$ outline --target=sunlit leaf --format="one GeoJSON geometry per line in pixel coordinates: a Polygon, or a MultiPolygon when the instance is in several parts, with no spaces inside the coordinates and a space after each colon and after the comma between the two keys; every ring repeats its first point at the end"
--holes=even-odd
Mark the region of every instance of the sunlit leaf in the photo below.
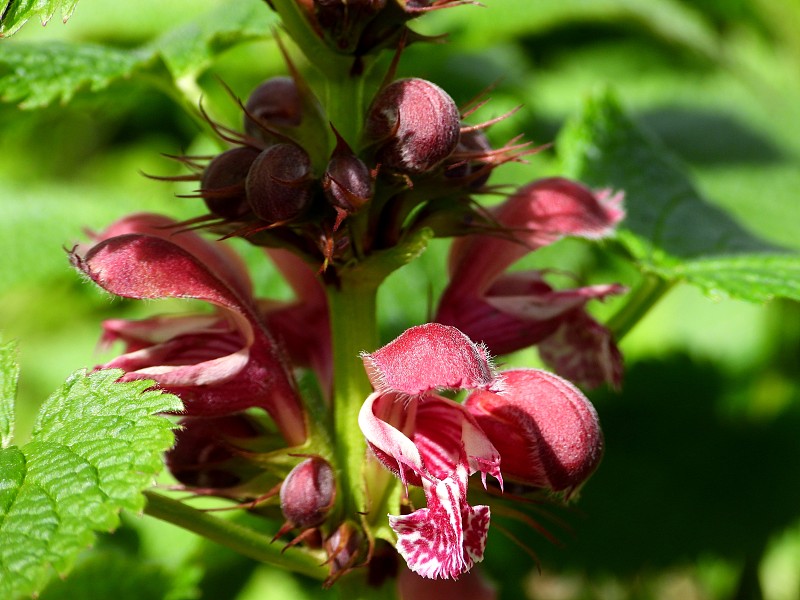
{"type": "Polygon", "coordinates": [[[12,443],[14,431],[14,402],[16,395],[19,372],[19,368],[16,362],[16,343],[0,343],[0,448],[6,448],[12,443]]]}
{"type": "MultiPolygon", "coordinates": [[[[144,505],[142,490],[151,484],[155,475],[162,467],[161,454],[173,444],[172,422],[156,413],[178,411],[182,406],[176,397],[149,389],[151,381],[116,383],[122,372],[117,369],[88,374],[77,371],[43,404],[35,424],[31,441],[23,446],[10,446],[0,451],[0,597],[11,599],[38,592],[53,571],[63,575],[70,570],[78,553],[92,543],[95,531],[109,531],[117,527],[120,509],[141,510],[144,505]]],[[[4,376],[13,375],[13,369],[4,364],[4,376]]]]}
{"type": "Polygon", "coordinates": [[[693,185],[681,164],[652,136],[638,127],[624,112],[612,95],[607,94],[588,100],[582,112],[566,126],[559,137],[558,148],[566,173],[594,187],[608,187],[625,192],[627,217],[619,229],[619,239],[642,268],[657,272],[669,279],[683,279],[716,296],[730,296],[752,301],[762,301],[776,296],[800,299],[800,257],[754,236],[722,210],[704,200],[693,185]]]}
{"type": "Polygon", "coordinates": [[[4,45],[0,61],[0,99],[6,102],[20,102],[21,108],[39,108],[57,101],[67,103],[79,90],[99,91],[117,80],[130,77],[136,70],[141,69],[153,60],[153,56],[141,51],[120,50],[105,46],[90,44],[72,44],[61,42],[50,42],[46,44],[22,43],[4,45]]]}
{"type": "Polygon", "coordinates": [[[60,11],[63,21],[66,22],[72,14],[78,0],[6,0],[0,13],[0,38],[12,35],[30,19],[37,18],[45,25],[53,16],[56,12],[60,11]]]}
{"type": "Polygon", "coordinates": [[[226,4],[168,32],[157,39],[139,48],[126,49],[96,44],[56,42],[38,43],[7,43],[0,54],[0,101],[19,103],[21,108],[40,108],[55,102],[67,103],[78,92],[84,90],[96,92],[120,80],[140,76],[167,89],[174,89],[185,78],[195,78],[205,71],[220,54],[237,45],[248,41],[270,38],[276,21],[273,13],[259,0],[243,0],[232,4],[226,4]]]}

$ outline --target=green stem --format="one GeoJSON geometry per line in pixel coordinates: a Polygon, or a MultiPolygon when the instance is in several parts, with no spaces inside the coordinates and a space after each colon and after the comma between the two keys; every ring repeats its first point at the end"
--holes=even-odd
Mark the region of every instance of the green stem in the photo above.
{"type": "Polygon", "coordinates": [[[268,536],[194,508],[184,503],[150,491],[144,491],[147,502],[144,513],[198,534],[244,555],[264,563],[311,577],[323,581],[328,575],[327,568],[321,564],[321,558],[304,552],[296,548],[284,552],[284,543],[270,543],[268,536]]]}
{"type": "Polygon", "coordinates": [[[333,403],[337,461],[342,499],[341,507],[346,518],[354,518],[366,509],[367,502],[363,477],[366,443],[358,427],[358,414],[362,405],[371,392],[372,388],[359,355],[363,351],[374,351],[378,346],[378,338],[376,314],[376,302],[377,286],[354,278],[344,278],[339,287],[328,286],[328,297],[333,345],[334,379],[334,392],[333,403]]]}
{"type": "Polygon", "coordinates": [[[649,311],[674,284],[674,281],[669,281],[653,273],[646,273],[640,283],[627,297],[627,302],[610,318],[606,324],[619,342],[649,311]]]}
{"type": "Polygon", "coordinates": [[[324,105],[329,120],[335,127],[339,134],[348,144],[354,152],[358,152],[360,148],[359,142],[361,131],[365,116],[364,97],[364,77],[351,75],[346,71],[341,73],[328,74],[325,80],[324,105]]]}

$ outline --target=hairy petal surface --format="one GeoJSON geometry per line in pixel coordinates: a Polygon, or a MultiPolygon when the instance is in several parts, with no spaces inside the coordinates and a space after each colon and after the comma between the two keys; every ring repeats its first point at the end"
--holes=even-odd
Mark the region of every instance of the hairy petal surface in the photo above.
{"type": "Polygon", "coordinates": [[[505,476],[517,481],[563,493],[568,496],[574,493],[598,466],[603,452],[603,438],[597,414],[591,403],[574,385],[552,373],[535,369],[519,369],[505,372],[507,389],[502,395],[484,391],[473,392],[465,402],[465,408],[473,414],[482,429],[501,454],[505,476]]]}
{"type": "Polygon", "coordinates": [[[374,389],[384,393],[391,391],[412,396],[422,394],[437,389],[498,389],[501,384],[496,378],[490,356],[484,347],[473,342],[457,328],[436,323],[427,323],[407,330],[397,338],[373,353],[363,353],[362,358],[374,389]]]}
{"type": "Polygon", "coordinates": [[[246,288],[235,280],[221,278],[212,267],[221,265],[223,253],[206,249],[194,254],[171,240],[184,234],[176,234],[168,239],[157,235],[128,233],[102,240],[83,254],[76,250],[71,253],[72,264],[110,293],[128,298],[193,298],[209,302],[220,308],[215,320],[182,318],[160,334],[154,332],[162,322],[151,320],[137,327],[126,328],[116,321],[107,331],[105,339],[119,338],[129,343],[131,351],[104,367],[118,366],[127,370],[124,379],[151,378],[183,399],[188,413],[194,416],[218,416],[257,406],[268,411],[289,443],[298,444],[305,440],[305,423],[298,395],[277,346],[259,320],[251,298],[240,294],[246,288]]]}

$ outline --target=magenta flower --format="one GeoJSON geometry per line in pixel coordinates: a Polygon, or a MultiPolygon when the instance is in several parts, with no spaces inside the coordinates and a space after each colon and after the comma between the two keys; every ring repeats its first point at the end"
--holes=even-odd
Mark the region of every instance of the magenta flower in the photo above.
{"type": "Polygon", "coordinates": [[[602,435],[594,408],[577,388],[557,376],[537,370],[518,370],[496,375],[486,351],[454,327],[431,323],[411,328],[374,353],[362,355],[375,390],[366,400],[358,417],[360,426],[375,456],[406,485],[421,486],[428,506],[400,516],[389,516],[389,524],[398,536],[397,549],[413,572],[428,579],[457,579],[483,558],[491,510],[486,505],[471,506],[467,501],[468,476],[480,471],[485,488],[487,473],[498,480],[502,489],[501,464],[508,460],[509,472],[516,481],[568,494],[578,488],[596,467],[602,453],[602,435]],[[436,388],[475,389],[464,405],[433,392],[436,388]]]}
{"type": "Polygon", "coordinates": [[[390,525],[398,536],[397,549],[414,572],[426,578],[456,578],[482,560],[490,515],[489,506],[470,506],[466,500],[468,476],[479,471],[485,483],[487,473],[500,480],[499,455],[470,413],[460,404],[434,393],[435,388],[500,389],[486,352],[454,328],[432,323],[409,329],[397,339],[374,353],[362,355],[376,391],[367,398],[360,412],[359,425],[376,456],[406,485],[422,486],[428,506],[406,515],[390,516],[390,525]]]}
{"type": "Polygon", "coordinates": [[[106,323],[104,341],[122,340],[127,344],[126,353],[101,367],[126,370],[123,380],[151,378],[163,388],[182,397],[187,415],[197,417],[216,417],[258,407],[269,413],[288,444],[297,445],[306,439],[306,426],[301,401],[281,350],[264,325],[252,295],[250,281],[240,260],[222,244],[213,244],[190,232],[174,233],[174,222],[158,215],[138,214],[119,221],[98,237],[98,243],[89,249],[78,247],[71,252],[72,264],[106,291],[122,297],[141,299],[170,298],[195,298],[214,305],[215,313],[201,316],[159,317],[138,322],[112,321],[106,323]]]}
{"type": "Polygon", "coordinates": [[[459,328],[471,338],[483,342],[492,354],[504,354],[537,344],[543,359],[565,377],[591,387],[603,382],[618,385],[621,378],[621,356],[609,331],[589,316],[585,309],[587,302],[625,291],[619,284],[597,285],[568,290],[555,290],[544,280],[542,272],[506,273],[508,267],[528,253],[570,235],[596,240],[610,234],[624,215],[621,205],[622,195],[612,195],[607,192],[594,193],[579,184],[560,178],[550,178],[529,184],[492,210],[493,217],[503,229],[504,237],[486,234],[466,236],[455,240],[450,252],[450,281],[441,298],[436,320],[459,328]]]}

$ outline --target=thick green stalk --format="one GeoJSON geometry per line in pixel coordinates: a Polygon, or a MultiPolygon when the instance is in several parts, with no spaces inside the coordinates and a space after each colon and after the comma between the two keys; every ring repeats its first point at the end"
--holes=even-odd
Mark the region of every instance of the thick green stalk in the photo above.
{"type": "Polygon", "coordinates": [[[367,501],[364,487],[363,474],[366,444],[358,425],[358,414],[362,405],[371,392],[372,388],[359,355],[363,351],[373,352],[378,346],[376,311],[377,286],[368,281],[344,278],[339,287],[328,286],[328,297],[333,345],[334,383],[333,404],[337,462],[341,497],[341,507],[346,518],[356,518],[358,513],[366,510],[367,501]]]}
{"type": "Polygon", "coordinates": [[[328,569],[323,565],[319,556],[315,556],[296,548],[283,552],[285,543],[279,542],[271,543],[268,536],[194,508],[184,503],[150,491],[144,491],[147,501],[144,513],[191,531],[249,557],[264,563],[320,580],[324,580],[328,575],[328,569]]]}
{"type": "Polygon", "coordinates": [[[669,281],[653,273],[646,273],[640,283],[627,297],[626,303],[605,323],[614,335],[617,341],[621,340],[647,313],[666,292],[674,285],[674,281],[669,281]]]}
{"type": "Polygon", "coordinates": [[[340,135],[356,153],[360,148],[359,140],[365,116],[364,97],[364,87],[365,81],[363,76],[352,76],[349,72],[345,71],[337,74],[329,73],[325,81],[325,88],[323,101],[328,118],[340,135]]]}

